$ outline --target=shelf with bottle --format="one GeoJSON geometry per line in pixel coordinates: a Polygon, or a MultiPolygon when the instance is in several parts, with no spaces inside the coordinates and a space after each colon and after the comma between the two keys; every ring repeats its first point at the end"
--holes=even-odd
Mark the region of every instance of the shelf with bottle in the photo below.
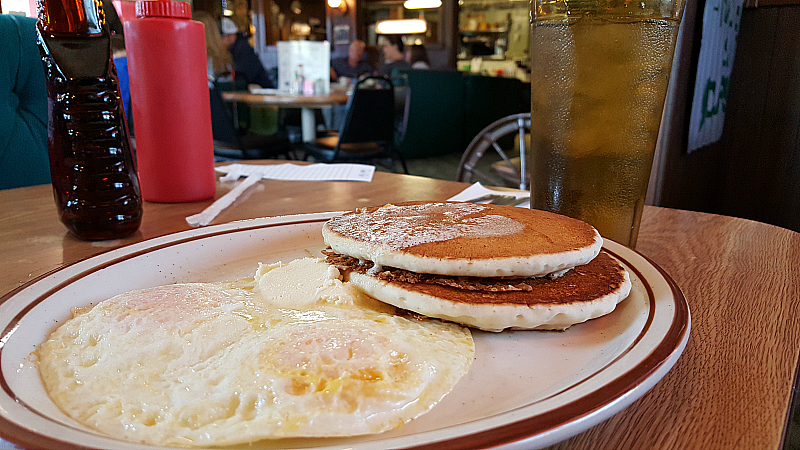
{"type": "Polygon", "coordinates": [[[466,13],[461,15],[459,23],[459,31],[462,35],[467,34],[473,35],[476,34],[501,34],[508,32],[510,21],[510,16],[506,14],[505,15],[489,14],[489,18],[487,21],[487,14],[483,13],[474,14],[470,13],[466,13]]]}
{"type": "Polygon", "coordinates": [[[509,31],[511,27],[511,14],[487,14],[481,13],[479,14],[467,14],[461,22],[459,37],[460,42],[459,57],[463,59],[478,56],[496,55],[502,58],[505,53],[509,39],[509,31]]]}

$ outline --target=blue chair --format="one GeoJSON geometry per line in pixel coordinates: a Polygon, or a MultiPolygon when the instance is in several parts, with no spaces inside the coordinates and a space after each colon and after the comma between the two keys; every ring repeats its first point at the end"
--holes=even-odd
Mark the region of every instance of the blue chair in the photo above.
{"type": "Polygon", "coordinates": [[[121,98],[127,121],[129,136],[134,136],[134,131],[132,119],[132,114],[130,92],[130,86],[127,57],[128,56],[114,57],[114,63],[117,73],[121,98]]]}
{"type": "Polygon", "coordinates": [[[6,189],[33,185],[51,183],[47,145],[47,97],[44,71],[36,41],[36,19],[5,14],[0,15],[0,189],[6,189]]]}

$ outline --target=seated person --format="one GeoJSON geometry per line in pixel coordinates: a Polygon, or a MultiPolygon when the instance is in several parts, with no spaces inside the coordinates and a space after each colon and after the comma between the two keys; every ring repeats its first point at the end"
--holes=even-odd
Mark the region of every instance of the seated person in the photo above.
{"type": "Polygon", "coordinates": [[[221,21],[221,30],[223,47],[228,49],[232,57],[234,69],[234,75],[237,80],[243,80],[250,84],[257,84],[264,88],[275,88],[276,84],[269,76],[255,52],[249,43],[246,35],[238,32],[238,28],[232,20],[224,16],[221,21]]]}
{"type": "Polygon", "coordinates": [[[340,77],[347,77],[352,79],[356,79],[364,74],[369,74],[373,72],[372,66],[364,60],[365,50],[365,43],[359,40],[355,40],[349,45],[347,57],[334,58],[330,63],[331,81],[337,82],[340,77]]]}
{"type": "Polygon", "coordinates": [[[223,46],[222,41],[221,33],[216,21],[210,13],[200,10],[193,11],[193,19],[204,24],[205,28],[205,32],[208,78],[210,84],[216,81],[218,78],[228,76],[232,70],[233,64],[231,55],[227,48],[223,46]]]}
{"type": "Polygon", "coordinates": [[[404,44],[401,35],[386,35],[382,48],[384,60],[382,66],[378,69],[378,74],[384,76],[391,76],[394,69],[410,68],[409,64],[404,58],[404,44]]]}
{"type": "Polygon", "coordinates": [[[413,69],[430,69],[430,63],[425,46],[419,44],[415,44],[408,47],[405,57],[406,61],[410,64],[413,69]]]}
{"type": "Polygon", "coordinates": [[[4,189],[50,183],[47,135],[48,123],[47,95],[44,70],[37,45],[36,19],[0,13],[0,189],[4,189]]]}

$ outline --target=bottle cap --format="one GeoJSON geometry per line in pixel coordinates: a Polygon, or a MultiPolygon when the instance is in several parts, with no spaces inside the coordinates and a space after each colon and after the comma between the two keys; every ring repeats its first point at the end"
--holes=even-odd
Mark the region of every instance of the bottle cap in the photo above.
{"type": "Polygon", "coordinates": [[[173,18],[188,19],[192,18],[191,6],[188,2],[167,0],[138,0],[135,2],[136,18],[160,17],[173,18]]]}

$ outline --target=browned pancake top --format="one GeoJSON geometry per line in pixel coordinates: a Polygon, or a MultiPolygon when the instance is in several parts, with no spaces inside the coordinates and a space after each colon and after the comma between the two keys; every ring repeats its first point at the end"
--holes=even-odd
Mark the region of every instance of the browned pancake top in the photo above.
{"type": "Polygon", "coordinates": [[[501,205],[481,205],[458,202],[409,202],[357,210],[332,219],[325,226],[330,231],[354,241],[377,245],[422,257],[448,259],[482,259],[523,257],[572,251],[589,247],[595,243],[596,233],[592,227],[584,222],[549,212],[501,205]]]}
{"type": "Polygon", "coordinates": [[[599,255],[587,264],[575,267],[562,276],[556,279],[546,277],[526,279],[532,289],[525,291],[513,291],[491,292],[476,290],[468,290],[432,283],[411,283],[393,280],[387,282],[409,291],[413,291],[459,303],[500,305],[501,304],[526,305],[559,304],[568,304],[592,301],[619,290],[623,284],[625,269],[603,250],[599,255]]]}

